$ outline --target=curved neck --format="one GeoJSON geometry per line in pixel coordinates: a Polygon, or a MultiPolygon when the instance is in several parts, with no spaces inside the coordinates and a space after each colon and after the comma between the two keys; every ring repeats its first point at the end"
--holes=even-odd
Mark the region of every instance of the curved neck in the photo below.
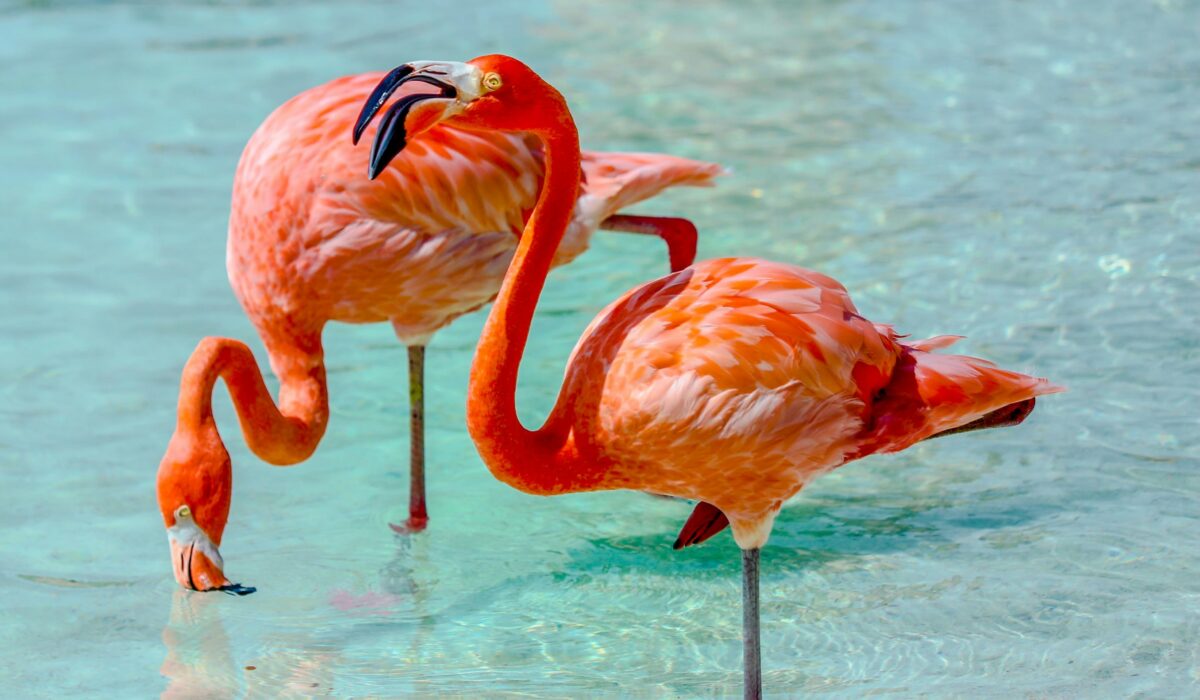
{"type": "Polygon", "coordinates": [[[177,414],[176,434],[195,434],[213,426],[212,395],[217,377],[223,378],[229,390],[247,444],[256,455],[268,463],[281,466],[295,464],[311,455],[322,437],[328,422],[328,398],[322,352],[318,335],[307,343],[295,343],[283,348],[272,347],[272,361],[281,381],[279,408],[273,401],[252,353],[244,343],[233,339],[209,337],[202,340],[189,359],[183,372],[177,414]]]}
{"type": "Polygon", "coordinates": [[[571,417],[565,402],[560,400],[542,428],[534,432],[523,427],[516,413],[515,399],[518,373],[536,307],[555,254],[571,220],[577,200],[581,159],[577,129],[563,104],[559,125],[540,134],[545,146],[546,174],[537,204],[525,228],[513,260],[483,330],[472,365],[467,406],[468,429],[484,461],[496,478],[522,491],[541,494],[586,490],[598,483],[598,475],[580,467],[570,435],[571,417]]]}

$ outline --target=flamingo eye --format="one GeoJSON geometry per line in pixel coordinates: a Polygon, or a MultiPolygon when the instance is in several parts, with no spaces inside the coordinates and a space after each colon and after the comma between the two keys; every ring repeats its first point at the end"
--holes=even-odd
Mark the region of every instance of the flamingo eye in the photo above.
{"type": "Polygon", "coordinates": [[[190,517],[191,513],[190,509],[187,505],[183,505],[177,509],[176,514],[176,518],[186,518],[190,517]]]}
{"type": "Polygon", "coordinates": [[[485,75],[482,82],[484,87],[491,91],[495,90],[502,86],[502,80],[498,73],[492,72],[485,75]]]}

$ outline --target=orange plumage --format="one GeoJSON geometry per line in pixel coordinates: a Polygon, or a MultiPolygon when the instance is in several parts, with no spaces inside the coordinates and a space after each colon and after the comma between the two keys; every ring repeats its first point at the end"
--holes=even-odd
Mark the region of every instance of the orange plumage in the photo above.
{"type": "Polygon", "coordinates": [[[849,461],[876,452],[897,451],[927,437],[956,428],[1003,407],[1061,389],[1047,381],[996,368],[987,361],[964,356],[932,354],[944,341],[902,341],[889,326],[875,325],[860,315],[843,286],[825,275],[791,265],[744,257],[705,261],[633,290],[602,312],[583,335],[569,363],[564,389],[577,413],[595,412],[594,418],[575,421],[574,442],[588,444],[609,468],[593,488],[633,488],[705,501],[718,507],[731,521],[740,546],[761,547],[781,504],[818,476],[849,461]]]}
{"type": "MultiPolygon", "coordinates": [[[[247,143],[235,177],[227,258],[230,282],[264,340],[302,333],[316,334],[327,320],[358,323],[390,321],[402,343],[423,345],[433,332],[495,297],[545,175],[543,147],[534,136],[462,130],[440,124],[424,132],[373,181],[364,177],[365,148],[354,148],[346,135],[363,99],[383,74],[371,73],[341,78],[293,97],[268,117],[247,143]]],[[[723,170],[717,165],[663,155],[590,152],[582,160],[584,183],[574,219],[556,255],[555,265],[567,263],[585,250],[591,234],[615,212],[676,185],[707,185],[723,170]]]]}
{"type": "Polygon", "coordinates": [[[635,288],[604,310],[584,334],[571,357],[557,402],[541,429],[527,430],[514,409],[517,377],[536,306],[560,240],[569,232],[581,158],[577,129],[563,96],[524,64],[510,57],[492,54],[466,62],[418,62],[396,70],[443,88],[442,123],[496,132],[533,132],[546,146],[547,180],[482,334],[472,369],[467,409],[468,429],[492,475],[517,489],[541,495],[625,488],[701,500],[676,546],[694,543],[720,530],[727,519],[743,552],[744,696],[760,699],[759,554],[782,504],[818,475],[872,452],[899,450],[940,433],[1020,422],[1036,396],[1061,390],[1047,381],[999,369],[981,359],[932,353],[953,341],[947,336],[905,343],[889,327],[871,323],[859,314],[845,289],[830,277],[792,265],[744,257],[705,261],[635,288]]]}
{"type": "MultiPolygon", "coordinates": [[[[281,385],[278,405],[271,399],[251,351],[241,341],[207,337],[196,349],[183,372],[175,433],[159,468],[158,495],[179,584],[200,590],[226,585],[218,550],[230,503],[232,467],[211,413],[211,392],[218,377],[227,382],[249,447],[261,458],[274,465],[296,464],[313,453],[327,427],[329,412],[321,334],[326,322],[389,322],[410,353],[410,399],[412,403],[412,482],[408,530],[425,526],[422,386],[424,346],[435,331],[492,299],[498,291],[546,175],[542,143],[528,135],[487,133],[437,125],[422,134],[372,182],[362,167],[367,148],[354,146],[347,134],[362,101],[383,74],[371,73],[341,78],[299,94],[274,111],[249,139],[235,175],[226,264],[232,288],[261,336],[281,385]],[[188,576],[206,560],[204,577],[188,576]]],[[[691,263],[695,250],[695,228],[686,220],[612,215],[673,185],[708,185],[721,166],[657,154],[589,153],[573,175],[587,180],[574,206],[568,234],[555,254],[554,265],[567,263],[586,249],[590,236],[599,228],[651,233],[667,241],[674,270],[691,263]]]]}

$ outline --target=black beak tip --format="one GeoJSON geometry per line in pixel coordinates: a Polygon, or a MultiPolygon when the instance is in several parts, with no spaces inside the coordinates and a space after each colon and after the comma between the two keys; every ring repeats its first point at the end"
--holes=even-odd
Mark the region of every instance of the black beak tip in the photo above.
{"type": "Polygon", "coordinates": [[[355,124],[352,134],[352,143],[357,146],[363,132],[378,111],[392,93],[404,79],[412,73],[414,69],[406,64],[396,67],[386,75],[374,89],[365,103],[355,124]]]}
{"type": "Polygon", "coordinates": [[[217,588],[217,590],[224,592],[230,595],[239,596],[245,596],[256,592],[256,587],[245,586],[241,584],[233,583],[217,588]]]}
{"type": "Polygon", "coordinates": [[[373,181],[404,148],[406,144],[405,121],[411,109],[421,101],[437,98],[454,98],[457,94],[455,87],[431,76],[421,75],[411,75],[413,67],[406,65],[394,70],[380,83],[364,105],[352,133],[353,142],[357,144],[364,130],[387,99],[399,85],[409,80],[427,83],[440,88],[437,93],[410,94],[400,99],[388,109],[378,127],[371,150],[367,177],[373,181]]]}
{"type": "Polygon", "coordinates": [[[383,159],[377,158],[373,158],[369,164],[368,173],[368,180],[375,180],[382,171],[383,171],[387,164],[383,159]]]}

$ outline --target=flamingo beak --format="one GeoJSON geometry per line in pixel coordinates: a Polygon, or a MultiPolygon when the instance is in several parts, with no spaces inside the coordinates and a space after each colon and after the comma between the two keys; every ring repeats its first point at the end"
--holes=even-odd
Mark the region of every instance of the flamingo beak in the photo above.
{"type": "Polygon", "coordinates": [[[255,592],[255,588],[233,583],[223,574],[223,561],[218,550],[206,536],[186,536],[194,534],[185,530],[181,533],[168,530],[168,534],[175,578],[181,587],[197,591],[220,591],[235,595],[243,596],[255,592]]]}
{"type": "Polygon", "coordinates": [[[456,113],[480,95],[482,75],[478,68],[465,63],[418,61],[396,67],[385,76],[366,100],[353,129],[353,141],[356,145],[366,128],[391,95],[403,85],[414,82],[422,82],[439,88],[436,92],[409,94],[398,99],[386,112],[379,125],[371,151],[368,174],[370,179],[375,179],[406,146],[408,137],[420,133],[442,120],[456,113]],[[429,106],[416,109],[423,102],[429,106]]]}

